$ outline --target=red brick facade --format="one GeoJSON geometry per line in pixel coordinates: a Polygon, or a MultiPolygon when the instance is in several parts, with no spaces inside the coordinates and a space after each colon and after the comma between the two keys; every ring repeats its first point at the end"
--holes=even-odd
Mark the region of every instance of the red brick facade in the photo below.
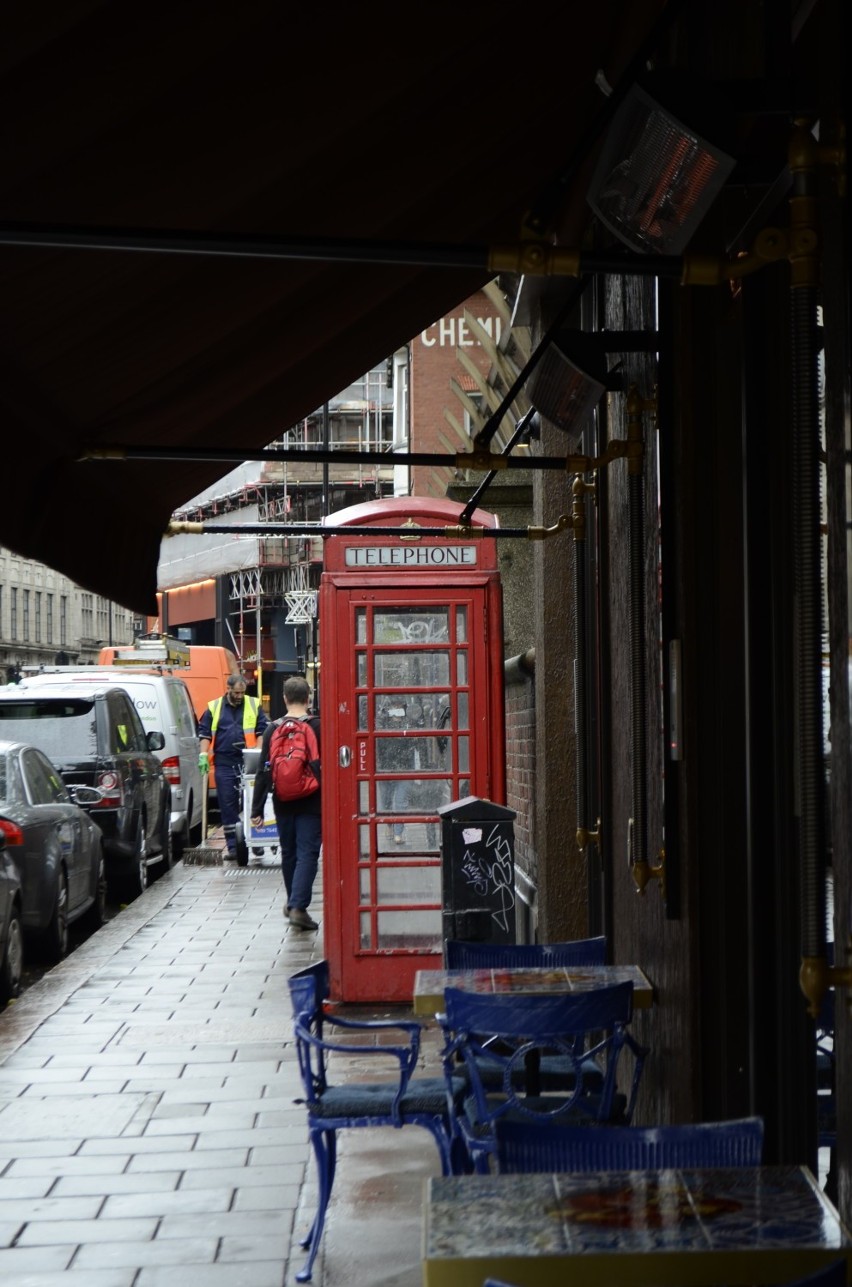
{"type": "MultiPolygon", "coordinates": [[[[495,342],[499,342],[503,321],[494,305],[484,292],[478,292],[451,314],[441,319],[414,338],[410,346],[410,408],[413,450],[420,452],[455,452],[469,449],[470,439],[460,436],[446,416],[447,411],[463,431],[467,428],[465,406],[454,389],[453,382],[469,395],[475,395],[476,382],[458,358],[459,351],[465,354],[486,377],[491,364],[487,354],[465,319],[466,312],[481,322],[495,342]]],[[[434,468],[418,467],[412,470],[412,494],[444,496],[455,471],[451,468],[434,468]]]]}

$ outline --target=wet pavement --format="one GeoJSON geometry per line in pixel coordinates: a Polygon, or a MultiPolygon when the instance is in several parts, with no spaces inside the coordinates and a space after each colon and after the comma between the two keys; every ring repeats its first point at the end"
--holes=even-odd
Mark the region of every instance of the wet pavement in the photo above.
{"type": "MultiPolygon", "coordinates": [[[[0,1016],[0,1283],[31,1287],[173,1287],[181,1278],[210,1287],[279,1287],[293,1281],[306,1256],[298,1243],[312,1222],[316,1175],[307,1137],[293,1044],[287,977],[323,955],[321,895],[311,904],[320,932],[292,929],[282,916],[283,888],[278,864],[263,858],[264,866],[178,865],[38,982],[0,1016]]],[[[440,1173],[436,1149],[427,1131],[411,1128],[341,1132],[335,1188],[312,1281],[320,1287],[420,1287],[421,1199],[424,1178],[440,1173]]],[[[436,1034],[430,1029],[424,1036],[424,1069],[438,1072],[436,1034]]],[[[335,1079],[364,1076],[358,1064],[341,1061],[335,1079]]],[[[412,1015],[399,1007],[375,1007],[375,1016],[412,1015]]]]}

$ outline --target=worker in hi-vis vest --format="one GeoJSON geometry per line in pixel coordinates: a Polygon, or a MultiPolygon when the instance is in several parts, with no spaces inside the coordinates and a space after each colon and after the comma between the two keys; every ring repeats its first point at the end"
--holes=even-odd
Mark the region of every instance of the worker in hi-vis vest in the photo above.
{"type": "Polygon", "coordinates": [[[246,696],[246,679],[238,673],[228,676],[225,695],[210,702],[199,723],[198,732],[200,746],[199,767],[203,775],[209,773],[211,749],[214,762],[219,809],[229,858],[237,859],[236,826],[241,814],[241,773],[242,751],[247,746],[254,746],[269,722],[259,699],[246,696]]]}

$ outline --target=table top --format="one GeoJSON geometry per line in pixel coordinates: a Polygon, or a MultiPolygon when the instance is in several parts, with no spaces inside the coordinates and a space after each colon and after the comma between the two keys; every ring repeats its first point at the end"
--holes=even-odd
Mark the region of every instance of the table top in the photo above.
{"type": "Polygon", "coordinates": [[[497,1276],[521,1287],[562,1287],[569,1279],[590,1287],[639,1287],[672,1284],[701,1287],[715,1283],[754,1284],[790,1281],[844,1256],[852,1266],[852,1237],[806,1167],[783,1166],[709,1170],[697,1169],[571,1174],[479,1175],[428,1179],[424,1211],[424,1287],[480,1287],[485,1276],[497,1276]]]}
{"type": "Polygon", "coordinates": [[[413,1009],[415,1014],[434,1015],[444,1009],[444,989],[451,987],[481,994],[512,994],[529,995],[585,991],[627,981],[634,984],[633,1001],[635,1008],[647,1008],[653,1004],[653,986],[639,967],[634,965],[603,965],[595,966],[460,970],[419,970],[415,978],[413,1009]]]}

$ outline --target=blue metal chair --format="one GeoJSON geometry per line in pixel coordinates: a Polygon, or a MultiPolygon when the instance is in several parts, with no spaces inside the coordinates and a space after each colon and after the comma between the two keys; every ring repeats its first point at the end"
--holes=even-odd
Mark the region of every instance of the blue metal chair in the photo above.
{"type": "Polygon", "coordinates": [[[630,1123],[647,1052],[630,1034],[633,985],[627,982],[570,994],[482,995],[449,988],[445,992],[445,1014],[442,1020],[447,1038],[442,1055],[447,1086],[447,1102],[459,1136],[465,1142],[474,1171],[488,1173],[490,1156],[496,1148],[495,1125],[501,1119],[552,1124],[630,1123]],[[559,1086],[537,1085],[537,1063],[540,1058],[560,1059],[566,1071],[559,1086]],[[504,1047],[499,1086],[483,1074],[483,1064],[494,1057],[486,1045],[494,1036],[500,1039],[504,1047]],[[629,1050],[634,1065],[627,1094],[619,1090],[618,1073],[623,1050],[629,1050]],[[464,1071],[467,1088],[460,1104],[458,1100],[459,1060],[464,1071]]]}
{"type": "MultiPolygon", "coordinates": [[[[449,1105],[453,1099],[452,1081],[441,1077],[413,1077],[420,1050],[421,1025],[417,1022],[389,1020],[352,1020],[327,1013],[324,1006],[329,996],[329,970],[325,960],[297,972],[288,979],[294,1018],[295,1043],[308,1117],[309,1135],[318,1166],[318,1203],[312,1226],[301,1245],[309,1251],[304,1267],[295,1275],[298,1282],[309,1281],[322,1234],[336,1168],[336,1132],[342,1129],[383,1126],[400,1127],[416,1124],[432,1133],[438,1147],[443,1175],[453,1173],[453,1141],[449,1105]],[[349,1081],[333,1086],[328,1081],[327,1058],[333,1052],[357,1058],[362,1065],[366,1057],[379,1059],[376,1082],[349,1081]],[[400,1033],[399,1044],[377,1044],[375,1034],[400,1033]],[[396,1063],[396,1077],[391,1081],[381,1079],[387,1072],[389,1063],[396,1063]],[[364,1042],[352,1039],[363,1032],[364,1042]]],[[[460,1080],[455,1092],[460,1096],[463,1086],[460,1080]]]]}
{"type": "MultiPolygon", "coordinates": [[[[590,938],[545,944],[497,944],[477,941],[449,940],[445,943],[446,968],[451,969],[547,968],[602,965],[606,963],[607,940],[603,935],[590,938]]],[[[563,1060],[542,1054],[539,1063],[541,1085],[560,1085],[564,1083],[568,1070],[563,1060]]],[[[498,1084],[502,1076],[502,1061],[494,1056],[498,1054],[498,1044],[492,1041],[488,1046],[489,1053],[480,1063],[482,1075],[491,1084],[498,1084]]],[[[586,1075],[593,1078],[597,1072],[592,1062],[586,1064],[586,1075]]]]}
{"type": "Polygon", "coordinates": [[[667,1168],[758,1166],[762,1160],[764,1129],[762,1117],[750,1117],[733,1120],[658,1127],[606,1126],[595,1127],[552,1124],[544,1125],[534,1121],[498,1120],[494,1126],[496,1141],[495,1159],[498,1173],[619,1171],[667,1168]]]}
{"type": "Polygon", "coordinates": [[[546,944],[501,944],[448,939],[445,944],[446,969],[521,968],[602,965],[606,963],[607,942],[604,936],[546,944]]]}

